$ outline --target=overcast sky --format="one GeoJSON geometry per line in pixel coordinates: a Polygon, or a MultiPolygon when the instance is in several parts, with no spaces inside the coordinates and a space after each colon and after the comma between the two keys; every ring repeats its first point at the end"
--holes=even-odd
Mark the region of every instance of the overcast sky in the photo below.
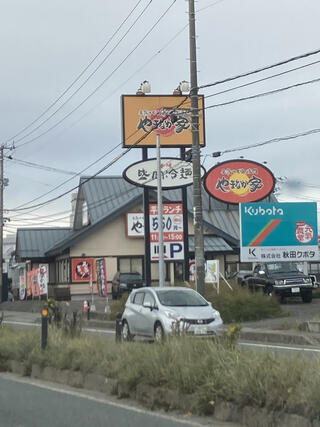
{"type": "MultiPolygon", "coordinates": [[[[66,172],[79,172],[121,142],[120,95],[134,93],[144,79],[150,80],[154,94],[171,93],[181,80],[189,80],[189,56],[188,33],[188,3],[184,0],[141,0],[134,13],[112,41],[76,84],[55,105],[27,130],[20,132],[46,110],[67,88],[104,46],[137,3],[137,0],[123,0],[116,2],[97,0],[57,0],[53,2],[36,0],[0,0],[0,53],[1,57],[0,80],[0,141],[12,143],[14,135],[16,150],[4,152],[16,159],[61,169],[66,172]],[[107,56],[104,64],[59,111],[54,113],[79,87],[94,69],[107,56]],[[173,6],[137,49],[134,48],[173,2],[173,6]],[[121,43],[115,47],[133,22],[149,3],[144,13],[121,43]],[[62,122],[40,138],[30,141],[55,125],[62,122]],[[100,84],[101,88],[85,102],[83,102],[100,84]],[[52,117],[43,123],[52,113],[52,117]]],[[[198,84],[202,85],[248,71],[320,48],[320,0],[200,0],[196,3],[197,13],[196,19],[198,66],[198,84]]],[[[206,110],[206,134],[207,146],[201,151],[204,156],[213,152],[320,128],[319,110],[320,84],[316,82],[273,95],[206,110]]],[[[215,162],[241,157],[266,163],[277,177],[286,177],[290,186],[282,186],[280,201],[298,200],[293,195],[298,194],[301,201],[320,200],[320,179],[318,174],[320,153],[319,134],[225,155],[217,159],[206,157],[204,165],[208,170],[215,162]],[[297,193],[296,183],[303,183],[297,193]]],[[[5,160],[5,176],[10,179],[4,198],[5,209],[12,209],[37,198],[71,177],[70,175],[26,167],[11,160],[5,160]]],[[[263,82],[209,98],[204,101],[207,106],[319,78],[320,63],[263,82]]],[[[56,222],[44,223],[40,216],[55,215],[57,219],[66,217],[71,207],[70,194],[30,214],[9,212],[4,215],[12,220],[6,224],[6,232],[12,232],[15,226],[29,224],[55,226],[56,222]]],[[[206,96],[234,86],[320,60],[319,54],[268,71],[201,91],[206,96]]],[[[141,158],[140,149],[134,149],[103,174],[117,175],[129,164],[141,158]]],[[[70,189],[78,184],[79,179],[75,178],[58,189],[29,205],[45,201],[70,189]]],[[[87,170],[84,174],[92,174],[108,163],[122,151],[122,146],[87,170]]],[[[163,154],[177,155],[179,151],[172,149],[163,154]]]]}

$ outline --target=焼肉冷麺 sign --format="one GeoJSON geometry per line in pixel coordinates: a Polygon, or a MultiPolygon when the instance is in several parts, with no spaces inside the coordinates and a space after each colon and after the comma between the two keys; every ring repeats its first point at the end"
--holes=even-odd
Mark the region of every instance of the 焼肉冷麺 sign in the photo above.
{"type": "MultiPolygon", "coordinates": [[[[178,158],[161,158],[160,166],[161,168],[161,187],[164,189],[171,189],[186,186],[193,184],[193,167],[192,163],[178,158]]],[[[122,176],[129,182],[134,185],[153,188],[157,188],[158,179],[157,164],[157,159],[148,159],[148,160],[136,162],[125,169],[122,176]]],[[[201,166],[201,176],[205,175],[205,169],[201,166]]]]}
{"type": "MultiPolygon", "coordinates": [[[[123,147],[156,147],[156,134],[160,134],[160,146],[177,147],[192,146],[191,104],[191,98],[187,96],[163,95],[150,95],[146,96],[128,95],[122,95],[122,111],[123,147]]],[[[203,95],[198,95],[198,110],[197,114],[199,119],[199,146],[205,146],[204,115],[204,99],[203,95]]]]}
{"type": "Polygon", "coordinates": [[[240,256],[242,262],[256,262],[293,261],[319,261],[317,216],[317,204],[312,202],[284,203],[267,203],[258,202],[240,204],[240,256]]]}
{"type": "MultiPolygon", "coordinates": [[[[184,239],[183,216],[183,207],[182,203],[163,203],[163,231],[164,253],[164,261],[175,260],[184,260],[184,239]]],[[[152,261],[159,260],[159,233],[158,210],[158,205],[152,202],[149,206],[150,236],[150,256],[152,261]]]]}
{"type": "Polygon", "coordinates": [[[269,195],[273,191],[275,183],[275,179],[271,171],[263,165],[252,161],[239,159],[241,160],[233,160],[220,163],[210,169],[206,174],[204,180],[204,186],[207,192],[214,198],[229,204],[236,204],[257,201],[261,200],[269,195]]]}

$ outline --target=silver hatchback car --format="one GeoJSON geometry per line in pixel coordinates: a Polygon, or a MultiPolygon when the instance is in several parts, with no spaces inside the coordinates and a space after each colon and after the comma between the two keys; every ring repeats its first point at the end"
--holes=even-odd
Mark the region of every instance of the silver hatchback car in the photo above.
{"type": "Polygon", "coordinates": [[[130,341],[136,336],[140,336],[152,338],[156,341],[162,341],[166,336],[184,333],[188,335],[198,335],[205,336],[221,334],[223,322],[219,312],[212,307],[211,303],[205,299],[197,292],[191,289],[182,287],[149,287],[132,291],[126,303],[122,318],[122,339],[125,341],[130,341]]]}

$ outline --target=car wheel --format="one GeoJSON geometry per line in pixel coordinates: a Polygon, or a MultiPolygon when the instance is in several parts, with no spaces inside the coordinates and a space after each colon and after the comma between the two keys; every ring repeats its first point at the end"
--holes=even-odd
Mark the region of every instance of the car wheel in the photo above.
{"type": "Polygon", "coordinates": [[[157,342],[163,342],[165,337],[164,332],[162,325],[158,322],[155,324],[154,331],[154,341],[157,342]]]}
{"type": "Polygon", "coordinates": [[[305,303],[311,303],[312,301],[313,296],[312,295],[312,291],[308,291],[306,292],[302,292],[301,295],[302,301],[305,303]]]}
{"type": "Polygon", "coordinates": [[[124,320],[122,326],[122,340],[128,342],[129,342],[133,340],[133,336],[130,331],[129,326],[126,320],[124,320]]]}

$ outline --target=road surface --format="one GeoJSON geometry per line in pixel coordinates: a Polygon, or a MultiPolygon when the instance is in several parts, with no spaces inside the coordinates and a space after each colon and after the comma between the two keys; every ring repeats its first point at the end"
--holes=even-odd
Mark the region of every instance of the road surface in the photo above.
{"type": "Polygon", "coordinates": [[[207,426],[222,427],[242,427],[238,424],[217,422],[208,417],[198,418],[185,415],[176,415],[172,416],[165,413],[149,411],[135,405],[131,402],[108,398],[100,393],[89,392],[32,379],[15,377],[14,375],[1,373],[0,378],[0,427],[86,427],[90,426],[99,427],[199,427],[207,426]]]}

